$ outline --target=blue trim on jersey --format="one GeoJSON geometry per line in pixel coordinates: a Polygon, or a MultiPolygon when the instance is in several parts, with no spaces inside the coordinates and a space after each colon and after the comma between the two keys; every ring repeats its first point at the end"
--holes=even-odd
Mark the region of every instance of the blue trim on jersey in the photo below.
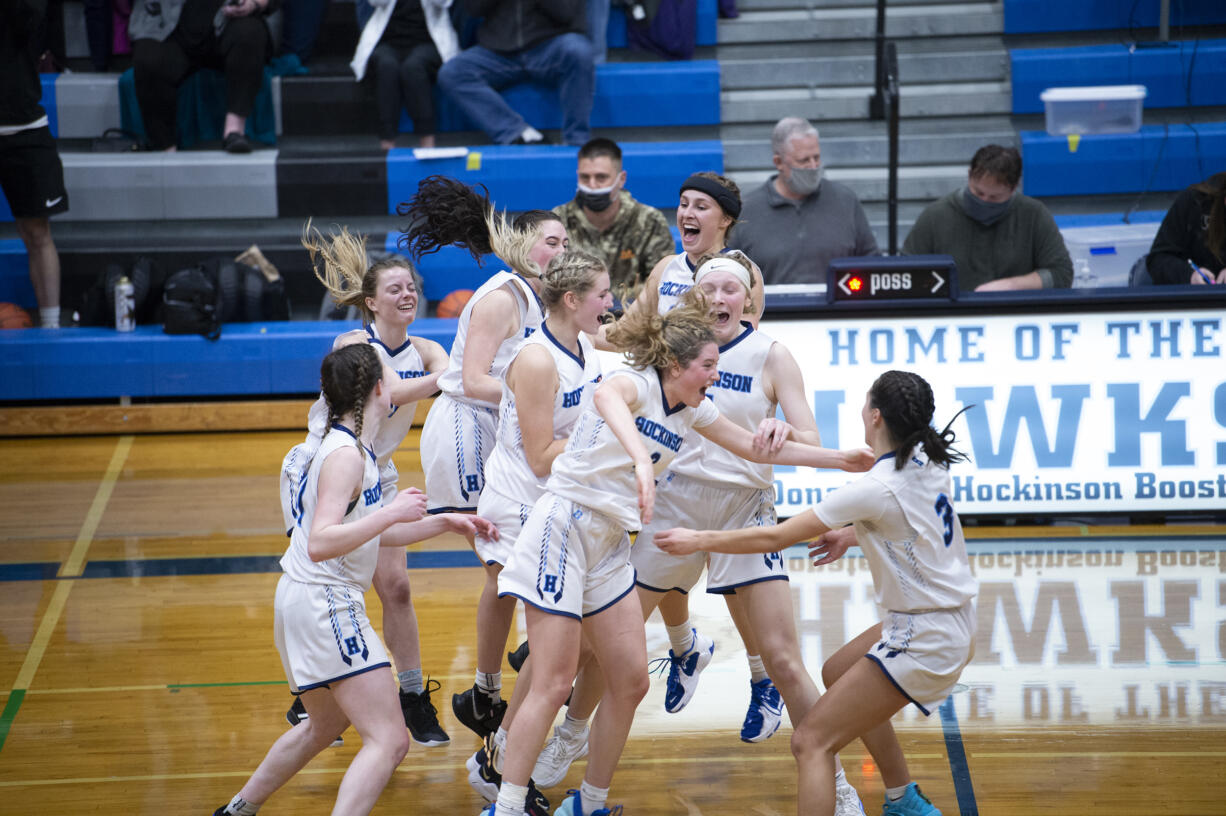
{"type": "Polygon", "coordinates": [[[891,675],[889,671],[881,660],[870,653],[864,656],[876,663],[885,676],[905,698],[918,708],[927,716],[931,714],[931,711],[915,700],[906,692],[891,675]]]}
{"type": "Polygon", "coordinates": [[[540,313],[544,315],[546,310],[542,300],[530,283],[527,278],[517,271],[514,271],[513,274],[517,277],[524,283],[528,290],[533,296],[537,302],[540,313]]]}
{"type": "Polygon", "coordinates": [[[634,592],[637,584],[637,571],[635,575],[627,589],[607,604],[593,611],[583,614],[583,618],[588,618],[600,613],[614,606],[632,592],[634,592]]]}
{"type": "Polygon", "coordinates": [[[352,430],[338,423],[333,423],[330,427],[335,430],[339,430],[351,436],[356,441],[358,441],[360,446],[370,455],[371,459],[377,463],[377,459],[373,451],[370,447],[361,444],[352,430]]]}
{"type": "Polygon", "coordinates": [[[555,338],[544,323],[542,323],[541,330],[548,339],[559,349],[578,364],[581,370],[585,369],[585,359],[583,353],[582,345],[580,343],[580,354],[577,356],[555,338]]]}
{"type": "Polygon", "coordinates": [[[750,336],[754,332],[754,327],[748,321],[741,321],[741,324],[745,329],[736,337],[723,346],[719,347],[718,351],[721,355],[750,336]]]}
{"type": "Polygon", "coordinates": [[[689,591],[690,590],[677,586],[666,589],[659,588],[640,581],[636,579],[636,585],[650,591],[660,593],[666,593],[670,591],[675,591],[687,596],[689,591]]]}
{"type": "Polygon", "coordinates": [[[374,670],[391,667],[390,661],[384,661],[377,664],[362,668],[346,674],[332,678],[328,680],[299,687],[298,692],[299,694],[303,692],[319,688],[327,688],[331,684],[374,670]]]}
{"type": "Polygon", "coordinates": [[[685,263],[689,269],[691,273],[696,273],[696,268],[695,264],[691,261],[687,253],[683,252],[681,254],[685,263]]]}
{"type": "Polygon", "coordinates": [[[475,513],[477,509],[474,505],[469,507],[442,507],[429,509],[425,510],[427,514],[432,515],[451,512],[456,512],[461,513],[468,512],[475,513]]]}
{"type": "Polygon", "coordinates": [[[662,405],[666,416],[671,416],[686,407],[683,401],[672,407],[668,405],[664,390],[663,378],[660,371],[656,369],[657,376],[660,384],[662,405]]]}
{"type": "Polygon", "coordinates": [[[578,621],[582,621],[582,616],[560,610],[544,607],[533,601],[517,593],[511,592],[500,592],[498,598],[509,597],[513,597],[519,599],[525,604],[545,613],[568,618],[578,621]]]}
{"type": "Polygon", "coordinates": [[[885,460],[894,458],[896,456],[896,452],[892,451],[884,454],[875,460],[874,464],[881,462],[885,460]]]}
{"type": "Polygon", "coordinates": [[[759,583],[778,580],[789,581],[788,575],[784,574],[766,576],[734,584],[717,587],[708,586],[706,592],[710,594],[725,595],[735,594],[737,589],[759,583]]]}
{"type": "Polygon", "coordinates": [[[407,337],[405,343],[395,349],[391,349],[390,347],[375,335],[373,324],[367,324],[365,328],[368,334],[368,343],[381,346],[385,349],[390,356],[394,357],[412,345],[412,337],[407,337]]]}

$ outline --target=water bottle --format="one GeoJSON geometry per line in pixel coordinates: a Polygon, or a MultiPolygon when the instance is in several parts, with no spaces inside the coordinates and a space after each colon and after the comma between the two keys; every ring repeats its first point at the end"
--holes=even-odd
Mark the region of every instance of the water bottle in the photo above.
{"type": "Polygon", "coordinates": [[[130,279],[126,276],[121,276],[115,285],[114,294],[115,316],[115,328],[121,332],[129,332],[134,330],[135,322],[135,306],[134,287],[130,279]]]}

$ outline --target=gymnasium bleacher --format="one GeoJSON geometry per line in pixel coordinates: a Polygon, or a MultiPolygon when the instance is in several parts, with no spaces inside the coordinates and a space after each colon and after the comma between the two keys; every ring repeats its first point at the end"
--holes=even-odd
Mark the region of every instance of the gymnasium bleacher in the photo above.
{"type": "MultiPolygon", "coordinates": [[[[123,339],[105,330],[0,332],[1,400],[138,396],[195,393],[293,393],[314,380],[309,365],[299,388],[303,360],[316,359],[336,325],[312,324],[323,295],[296,240],[306,217],[370,233],[374,247],[393,249],[400,224],[394,212],[423,176],[440,171],[489,188],[495,203],[510,210],[553,206],[574,194],[574,148],[488,146],[455,109],[441,100],[439,145],[468,148],[462,156],[421,161],[404,147],[382,154],[373,135],[373,102],[358,92],[345,66],[357,33],[351,4],[334,1],[310,73],[270,78],[269,104],[278,144],[243,157],[225,154],[213,146],[171,154],[94,152],[91,141],[124,121],[118,73],[93,74],[84,58],[84,36],[71,23],[81,4],[68,1],[65,12],[73,73],[43,76],[44,102],[61,147],[72,211],[52,221],[63,269],[63,302],[67,319],[108,262],[130,263],[138,254],[155,257],[167,272],[209,255],[235,254],[255,243],[284,274],[294,310],[294,326],[226,327],[221,342],[165,337],[153,325],[123,339]],[[56,366],[54,355],[84,342],[109,366],[132,366],[131,373],[84,379],[72,393],[45,391],[47,380],[20,367],[56,366]],[[196,377],[141,369],[187,362],[224,346],[196,377]],[[219,375],[249,364],[252,371],[233,378],[219,375]]],[[[987,142],[1017,145],[1024,157],[1023,190],[1045,201],[1069,236],[1091,236],[1100,227],[1154,229],[1176,191],[1226,167],[1226,4],[1214,0],[1173,3],[1170,42],[1158,42],[1158,1],[912,0],[888,3],[886,34],[898,47],[902,97],[898,212],[900,242],[924,205],[963,183],[970,154],[987,142]],[[1148,87],[1143,127],[1135,134],[1052,136],[1044,131],[1039,93],[1049,86],[1139,84],[1148,87]]],[[[805,115],[820,128],[826,174],[858,192],[882,247],[886,245],[887,137],[885,123],[866,116],[873,89],[876,4],[873,0],[740,0],[738,18],[718,20],[714,0],[698,2],[698,51],[692,61],[665,62],[626,49],[625,17],[615,8],[609,27],[610,62],[599,68],[593,130],[622,144],[632,193],[671,216],[679,181],[697,169],[724,171],[747,191],[771,175],[769,130],[781,115],[805,115]]],[[[34,307],[23,247],[0,198],[0,300],[34,307]]],[[[457,249],[428,257],[421,264],[431,302],[455,288],[473,288],[490,270],[457,249]]],[[[555,101],[541,89],[522,85],[506,92],[534,123],[550,131],[560,123],[555,101]]]]}

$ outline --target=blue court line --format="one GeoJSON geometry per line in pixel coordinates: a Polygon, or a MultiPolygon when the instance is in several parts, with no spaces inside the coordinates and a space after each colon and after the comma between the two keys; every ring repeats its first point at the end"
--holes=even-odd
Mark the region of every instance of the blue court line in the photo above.
{"type": "Polygon", "coordinates": [[[952,696],[946,698],[939,708],[950,767],[961,816],[979,816],[967,760],[953,703],[952,696]]]}
{"type": "MultiPolygon", "coordinates": [[[[188,575],[224,575],[280,573],[280,556],[264,555],[256,556],[207,557],[156,559],[104,560],[88,561],[80,578],[157,577],[188,575]]],[[[482,564],[471,550],[452,551],[411,551],[406,554],[406,568],[415,569],[478,567],[482,564]]],[[[0,563],[0,581],[55,580],[59,566],[59,562],[0,563]]]]}

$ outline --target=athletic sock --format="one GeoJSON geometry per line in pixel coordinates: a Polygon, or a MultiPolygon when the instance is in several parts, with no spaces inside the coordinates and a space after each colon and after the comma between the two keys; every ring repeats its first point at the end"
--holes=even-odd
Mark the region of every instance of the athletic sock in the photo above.
{"type": "Polygon", "coordinates": [[[477,670],[475,678],[475,684],[478,690],[483,693],[489,698],[491,702],[497,702],[500,697],[501,687],[501,671],[493,673],[487,673],[477,670]]]}
{"type": "Polygon", "coordinates": [[[500,786],[497,801],[496,813],[520,814],[524,813],[528,788],[524,786],[515,785],[504,780],[500,786]]]}
{"type": "Polygon", "coordinates": [[[60,307],[56,306],[55,307],[39,308],[40,325],[42,328],[55,329],[60,328],[60,307]]]}
{"type": "Polygon", "coordinates": [[[909,783],[899,787],[888,787],[884,790],[888,801],[897,801],[903,798],[909,784],[909,783]]]}
{"type": "Polygon", "coordinates": [[[608,798],[608,788],[597,788],[584,780],[581,785],[580,790],[580,796],[583,813],[589,816],[599,810],[604,809],[608,798]]]}
{"type": "Polygon", "coordinates": [[[422,678],[422,670],[420,668],[396,673],[401,690],[408,693],[420,694],[424,688],[422,678]]]}
{"type": "Polygon", "coordinates": [[[666,625],[666,629],[673,653],[678,656],[683,655],[691,649],[693,644],[693,628],[688,618],[683,624],[675,626],[670,625],[666,625]]]}
{"type": "Polygon", "coordinates": [[[751,673],[751,681],[756,683],[768,677],[762,658],[758,655],[748,655],[748,662],[751,673]]]}
{"type": "Polygon", "coordinates": [[[235,795],[225,809],[225,813],[234,816],[255,816],[260,806],[249,802],[243,799],[239,795],[235,795]]]}
{"type": "Polygon", "coordinates": [[[581,719],[573,718],[568,712],[564,718],[563,722],[558,726],[558,735],[567,742],[575,742],[583,732],[586,727],[588,722],[587,718],[581,719]]]}

